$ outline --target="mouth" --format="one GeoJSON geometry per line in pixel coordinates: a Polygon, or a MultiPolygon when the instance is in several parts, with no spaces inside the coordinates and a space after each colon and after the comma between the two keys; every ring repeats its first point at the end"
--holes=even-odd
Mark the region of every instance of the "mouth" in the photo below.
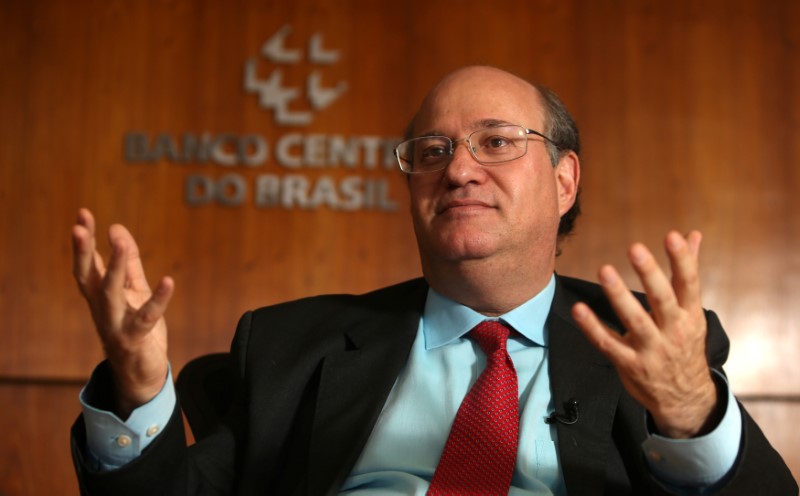
{"type": "Polygon", "coordinates": [[[478,211],[483,209],[492,208],[492,206],[482,201],[473,199],[455,199],[457,200],[452,200],[441,205],[436,209],[436,214],[439,215],[450,212],[461,212],[478,211]]]}

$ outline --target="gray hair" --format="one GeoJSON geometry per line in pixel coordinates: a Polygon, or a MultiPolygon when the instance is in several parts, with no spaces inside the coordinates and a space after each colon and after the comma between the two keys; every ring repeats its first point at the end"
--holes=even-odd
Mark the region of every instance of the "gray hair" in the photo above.
{"type": "MultiPolygon", "coordinates": [[[[566,107],[558,96],[546,87],[535,85],[542,99],[545,110],[544,134],[553,141],[546,144],[551,163],[555,167],[563,155],[570,151],[580,155],[580,140],[578,128],[573,118],[566,107]]],[[[573,205],[561,218],[558,230],[558,236],[559,242],[573,232],[576,220],[581,213],[580,202],[580,189],[579,189],[573,205]]]]}

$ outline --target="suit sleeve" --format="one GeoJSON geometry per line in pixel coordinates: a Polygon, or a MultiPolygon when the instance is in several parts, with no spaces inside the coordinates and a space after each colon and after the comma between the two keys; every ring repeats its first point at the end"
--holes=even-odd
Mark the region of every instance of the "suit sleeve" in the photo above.
{"type": "MultiPolygon", "coordinates": [[[[742,433],[738,456],[733,467],[720,484],[718,494],[732,496],[746,494],[798,495],[798,486],[785,462],[771,445],[753,419],[742,405],[738,403],[742,416],[742,433]]],[[[729,341],[716,315],[712,312],[707,312],[708,331],[707,350],[710,367],[723,372],[722,367],[728,356],[729,348],[729,341]]]]}
{"type": "MultiPolygon", "coordinates": [[[[194,494],[211,495],[231,494],[234,482],[237,447],[241,445],[242,426],[245,422],[242,416],[243,409],[237,407],[242,395],[237,393],[229,413],[212,434],[187,448],[179,396],[168,422],[162,431],[138,458],[115,470],[100,470],[95,460],[88,456],[86,430],[83,415],[79,416],[71,430],[71,450],[81,494],[96,496],[140,496],[144,494],[153,496],[194,494]]],[[[232,348],[233,354],[246,348],[249,319],[242,317],[232,348]]],[[[241,391],[241,385],[231,385],[237,391],[241,391]]],[[[114,381],[102,381],[110,385],[114,381]]],[[[111,395],[113,391],[101,393],[111,395]]]]}
{"type": "Polygon", "coordinates": [[[174,475],[182,472],[182,457],[180,453],[185,450],[186,443],[180,411],[176,404],[169,422],[162,432],[138,458],[118,469],[108,471],[98,470],[95,463],[87,454],[85,424],[81,415],[73,426],[71,434],[71,449],[80,488],[82,495],[128,495],[152,493],[157,494],[176,494],[162,490],[167,487],[162,483],[169,479],[174,479],[174,475]]]}

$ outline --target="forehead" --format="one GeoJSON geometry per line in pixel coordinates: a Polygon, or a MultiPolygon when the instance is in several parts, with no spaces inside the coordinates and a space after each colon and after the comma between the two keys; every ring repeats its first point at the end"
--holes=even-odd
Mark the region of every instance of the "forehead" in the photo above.
{"type": "Polygon", "coordinates": [[[447,76],[430,92],[423,102],[414,122],[414,135],[433,134],[441,134],[458,136],[484,126],[487,121],[495,121],[521,125],[535,129],[541,129],[544,122],[544,112],[539,91],[529,83],[509,73],[493,68],[476,67],[463,69],[447,76]]]}

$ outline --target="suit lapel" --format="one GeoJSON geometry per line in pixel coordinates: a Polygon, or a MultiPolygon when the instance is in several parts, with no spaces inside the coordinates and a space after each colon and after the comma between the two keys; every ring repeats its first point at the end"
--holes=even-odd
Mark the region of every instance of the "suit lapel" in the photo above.
{"type": "Polygon", "coordinates": [[[362,306],[343,313],[332,326],[338,326],[341,330],[343,347],[326,355],[321,364],[319,391],[314,416],[309,454],[309,494],[336,494],[358,459],[398,375],[405,364],[418,329],[428,285],[421,283],[412,287],[408,293],[395,295],[383,304],[362,306]]]}
{"type": "Polygon", "coordinates": [[[573,425],[557,424],[559,458],[568,492],[571,496],[599,494],[603,487],[606,475],[606,465],[612,437],[612,429],[615,412],[621,390],[621,384],[611,363],[589,343],[571,317],[570,310],[577,299],[564,289],[559,281],[548,321],[550,354],[549,372],[554,404],[557,412],[564,412],[564,403],[573,398],[579,401],[579,420],[573,425]]]}
{"type": "MultiPolygon", "coordinates": [[[[343,312],[331,326],[338,329],[343,342],[341,348],[330,352],[322,359],[319,387],[315,409],[308,458],[308,494],[336,494],[355,464],[366,443],[388,395],[407,358],[417,332],[428,286],[421,282],[402,294],[392,294],[379,305],[365,305],[343,312]]],[[[574,398],[580,402],[579,421],[572,425],[557,424],[559,459],[570,496],[596,495],[604,484],[614,416],[622,386],[611,363],[587,341],[570,316],[570,308],[578,300],[557,281],[556,293],[548,321],[550,357],[549,373],[554,404],[560,413],[566,400],[574,398]]]]}

